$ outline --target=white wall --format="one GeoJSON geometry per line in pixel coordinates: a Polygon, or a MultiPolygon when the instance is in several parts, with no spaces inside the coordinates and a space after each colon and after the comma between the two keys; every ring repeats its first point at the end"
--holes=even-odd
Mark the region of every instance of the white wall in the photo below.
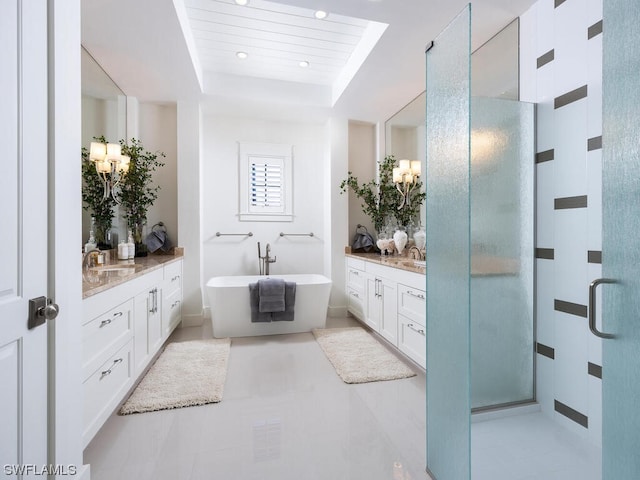
{"type": "Polygon", "coordinates": [[[597,444],[601,443],[601,380],[596,373],[602,364],[601,341],[589,332],[586,314],[590,281],[601,276],[601,266],[597,257],[601,252],[601,180],[602,170],[601,151],[602,119],[602,35],[598,25],[602,18],[602,0],[561,2],[556,8],[553,0],[541,0],[521,17],[521,100],[537,103],[537,243],[536,247],[537,289],[537,398],[548,415],[597,444]],[[573,94],[574,100],[561,107],[555,103],[564,95],[586,86],[586,95],[573,94]],[[571,206],[567,199],[580,200],[571,206]],[[569,416],[563,405],[570,408],[569,416]]]}
{"type": "MultiPolygon", "coordinates": [[[[376,178],[377,173],[376,170],[376,125],[367,123],[350,121],[348,125],[348,171],[358,178],[360,184],[366,183],[376,178]]],[[[349,243],[350,245],[354,235],[358,224],[363,224],[375,239],[376,235],[375,229],[370,219],[363,211],[361,206],[363,202],[349,188],[348,199],[348,206],[349,210],[348,221],[349,243]]]]}
{"type": "Polygon", "coordinates": [[[158,198],[153,206],[148,210],[147,221],[147,229],[150,230],[153,225],[161,221],[165,224],[171,242],[175,247],[178,235],[177,170],[177,109],[175,105],[164,105],[145,103],[140,103],[138,111],[138,138],[143,144],[146,150],[153,152],[165,152],[166,158],[158,158],[166,164],[157,170],[153,177],[154,183],[160,187],[158,198]]]}
{"type": "Polygon", "coordinates": [[[202,127],[203,147],[201,175],[202,186],[202,259],[204,283],[212,276],[258,274],[257,242],[261,242],[263,253],[268,242],[271,246],[271,254],[277,257],[277,262],[270,265],[271,273],[324,273],[323,248],[326,241],[323,214],[327,207],[324,195],[323,173],[326,143],[325,126],[321,124],[295,122],[295,123],[231,117],[205,116],[202,127]],[[294,220],[290,222],[241,222],[238,218],[238,142],[293,144],[293,204],[294,220]],[[292,233],[314,233],[314,237],[280,237],[279,232],[292,233]],[[215,237],[216,232],[227,233],[246,233],[250,231],[254,236],[215,237]]]}

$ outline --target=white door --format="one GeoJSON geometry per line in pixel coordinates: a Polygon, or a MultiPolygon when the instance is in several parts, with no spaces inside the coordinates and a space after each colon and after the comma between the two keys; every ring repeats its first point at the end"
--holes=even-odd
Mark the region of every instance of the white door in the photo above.
{"type": "Polygon", "coordinates": [[[41,469],[47,463],[47,327],[41,326],[32,330],[27,329],[29,299],[47,295],[47,25],[46,0],[1,0],[0,8],[0,91],[3,95],[0,107],[0,145],[2,152],[0,179],[1,231],[0,238],[0,467],[4,478],[36,478],[35,469],[41,469]],[[25,475],[19,476],[20,467],[25,475]]]}

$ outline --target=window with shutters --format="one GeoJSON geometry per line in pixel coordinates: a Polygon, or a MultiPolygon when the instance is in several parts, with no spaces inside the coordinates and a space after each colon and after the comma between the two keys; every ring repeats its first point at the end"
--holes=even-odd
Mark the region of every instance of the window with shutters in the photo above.
{"type": "Polygon", "coordinates": [[[240,172],[240,220],[247,221],[292,221],[292,145],[240,143],[239,148],[240,172]]]}

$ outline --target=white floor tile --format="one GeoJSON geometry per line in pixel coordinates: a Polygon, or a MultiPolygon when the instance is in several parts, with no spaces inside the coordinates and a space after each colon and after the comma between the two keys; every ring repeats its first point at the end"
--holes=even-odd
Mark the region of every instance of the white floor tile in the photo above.
{"type": "MultiPolygon", "coordinates": [[[[233,339],[223,400],[218,404],[124,416],[113,415],[85,450],[85,463],[90,463],[92,480],[204,480],[214,479],[261,480],[408,480],[427,479],[425,468],[426,449],[425,376],[418,368],[414,378],[349,386],[342,382],[310,334],[233,339]]],[[[591,459],[583,453],[571,454],[565,433],[541,414],[529,414],[473,424],[473,480],[550,479],[569,468],[580,469],[591,459]]],[[[179,329],[171,340],[180,341],[211,336],[210,327],[179,329]]],[[[354,319],[330,319],[329,326],[354,325],[354,319]]],[[[563,479],[598,480],[593,475],[563,479]]]]}

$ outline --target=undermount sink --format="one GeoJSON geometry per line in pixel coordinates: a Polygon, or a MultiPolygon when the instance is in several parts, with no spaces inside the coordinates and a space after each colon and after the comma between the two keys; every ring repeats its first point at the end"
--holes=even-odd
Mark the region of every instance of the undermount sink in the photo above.
{"type": "Polygon", "coordinates": [[[131,264],[116,264],[112,265],[106,265],[91,267],[87,270],[89,274],[104,277],[123,277],[128,276],[135,273],[141,269],[143,265],[131,264]]]}

